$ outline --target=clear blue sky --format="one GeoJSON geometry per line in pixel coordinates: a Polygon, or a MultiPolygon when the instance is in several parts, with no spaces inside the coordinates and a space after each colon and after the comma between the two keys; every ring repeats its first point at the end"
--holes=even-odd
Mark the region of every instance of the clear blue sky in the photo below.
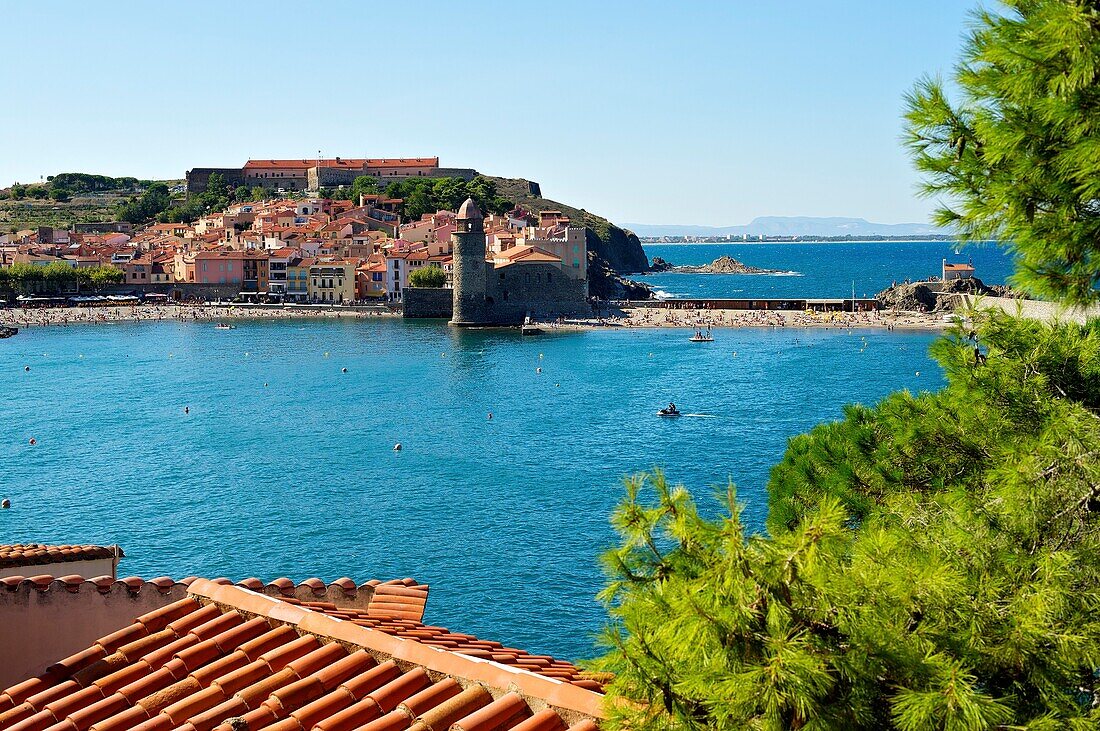
{"type": "Polygon", "coordinates": [[[68,170],[143,177],[181,177],[190,166],[238,166],[250,157],[350,156],[355,157],[440,156],[442,164],[538,180],[547,196],[626,222],[730,225],[761,215],[848,215],[883,222],[925,221],[932,204],[915,196],[916,177],[900,144],[902,95],[922,73],[948,73],[956,58],[973,0],[928,0],[918,3],[872,0],[653,2],[337,2],[55,2],[14,0],[4,3],[4,69],[0,74],[0,97],[6,102],[0,137],[0,186],[68,170]]]}

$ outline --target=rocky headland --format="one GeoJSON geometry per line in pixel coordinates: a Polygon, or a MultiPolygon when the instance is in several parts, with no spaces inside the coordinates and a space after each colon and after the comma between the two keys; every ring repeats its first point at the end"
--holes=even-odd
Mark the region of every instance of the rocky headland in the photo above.
{"type": "Polygon", "coordinates": [[[671,271],[682,273],[711,274],[786,274],[790,272],[761,268],[747,265],[729,256],[724,255],[705,265],[674,265],[659,257],[654,257],[649,269],[650,272],[667,272],[671,271]]]}
{"type": "Polygon", "coordinates": [[[904,283],[895,284],[875,295],[885,309],[914,312],[951,312],[956,306],[959,300],[954,295],[962,294],[1014,298],[1024,298],[1022,294],[1004,285],[986,285],[978,278],[952,280],[945,283],[939,280],[904,283]]]}

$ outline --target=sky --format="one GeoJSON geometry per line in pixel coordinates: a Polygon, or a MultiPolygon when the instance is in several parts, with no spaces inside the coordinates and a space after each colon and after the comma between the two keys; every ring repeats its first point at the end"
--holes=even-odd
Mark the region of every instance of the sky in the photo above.
{"type": "Polygon", "coordinates": [[[239,2],[85,1],[7,0],[3,3],[5,61],[0,72],[0,186],[73,171],[145,178],[181,178],[189,167],[242,165],[249,157],[403,157],[440,156],[441,165],[539,181],[545,196],[604,215],[615,222],[735,225],[763,215],[854,216],[881,223],[926,222],[934,203],[916,196],[918,179],[901,144],[903,95],[922,74],[950,74],[975,0],[830,0],[666,2],[600,0],[547,2],[239,2]]]}

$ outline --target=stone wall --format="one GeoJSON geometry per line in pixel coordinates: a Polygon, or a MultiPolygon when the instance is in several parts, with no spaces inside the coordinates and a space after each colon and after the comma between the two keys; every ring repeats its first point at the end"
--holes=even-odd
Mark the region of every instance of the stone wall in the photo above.
{"type": "Polygon", "coordinates": [[[200,193],[205,191],[211,174],[218,173],[224,177],[227,184],[231,186],[245,185],[245,178],[242,168],[195,168],[186,172],[187,189],[189,193],[200,193]]]}
{"type": "Polygon", "coordinates": [[[108,222],[76,223],[73,226],[73,231],[80,233],[119,233],[132,234],[134,227],[132,223],[117,221],[112,221],[108,222]]]}
{"type": "Polygon", "coordinates": [[[395,175],[391,174],[379,175],[372,172],[366,172],[362,169],[324,168],[313,167],[308,170],[308,188],[314,190],[324,187],[350,186],[358,176],[367,176],[375,178],[383,190],[390,182],[399,182],[411,178],[431,178],[454,177],[466,180],[472,180],[478,174],[476,170],[464,168],[434,168],[428,173],[423,175],[399,173],[395,175]]]}
{"type": "Polygon", "coordinates": [[[139,581],[132,586],[120,581],[100,586],[90,581],[77,580],[73,585],[57,579],[42,586],[27,582],[10,587],[0,586],[0,654],[4,661],[0,665],[0,688],[37,676],[51,663],[87,648],[97,639],[128,625],[137,617],[185,597],[188,589],[182,584],[167,582],[163,587],[139,581]]]}
{"type": "Polygon", "coordinates": [[[402,291],[403,305],[403,318],[440,318],[451,319],[453,312],[453,290],[449,288],[431,288],[407,287],[402,291]]]}
{"type": "Polygon", "coordinates": [[[468,168],[441,168],[434,169],[431,177],[451,177],[460,178],[466,180],[471,180],[479,174],[476,170],[468,168]]]}
{"type": "Polygon", "coordinates": [[[487,312],[490,320],[495,324],[521,324],[528,314],[540,320],[552,319],[558,316],[588,316],[593,313],[587,301],[587,281],[569,278],[554,264],[515,264],[499,268],[489,267],[487,274],[487,312]]]}
{"type": "Polygon", "coordinates": [[[1100,306],[1093,306],[1088,308],[1070,307],[1057,303],[1044,301],[985,296],[976,296],[968,294],[957,294],[957,304],[971,307],[976,306],[981,309],[998,309],[1012,316],[1049,322],[1054,321],[1084,323],[1090,319],[1100,317],[1100,306]]]}

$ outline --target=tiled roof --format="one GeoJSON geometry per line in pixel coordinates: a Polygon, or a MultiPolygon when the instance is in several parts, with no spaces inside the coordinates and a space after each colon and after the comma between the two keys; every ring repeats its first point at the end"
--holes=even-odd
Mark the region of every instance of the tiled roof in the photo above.
{"type": "Polygon", "coordinates": [[[523,263],[560,263],[561,259],[550,252],[534,246],[525,245],[511,248],[506,250],[495,256],[498,261],[502,260],[506,263],[499,266],[507,266],[508,264],[523,263]]]}
{"type": "Polygon", "coordinates": [[[116,586],[124,586],[132,593],[148,590],[168,594],[178,587],[187,589],[196,581],[243,588],[390,635],[461,654],[523,669],[542,676],[553,678],[593,691],[602,691],[602,684],[569,662],[546,655],[533,655],[523,650],[506,646],[499,642],[481,639],[471,634],[455,633],[443,627],[423,624],[422,620],[429,591],[429,587],[409,578],[384,582],[372,580],[358,586],[349,578],[342,578],[328,584],[317,578],[310,578],[298,583],[284,577],[266,583],[256,578],[250,578],[234,583],[225,578],[209,580],[187,577],[177,581],[167,576],[146,580],[136,577],[116,579],[107,576],[88,579],[78,576],[57,577],[42,575],[33,577],[15,576],[0,578],[0,589],[14,591],[27,584],[42,591],[63,588],[74,593],[89,584],[101,593],[112,592],[116,586]],[[365,608],[338,606],[330,597],[354,597],[363,590],[372,592],[365,608]]]}
{"type": "Polygon", "coordinates": [[[402,620],[382,620],[377,629],[368,624],[376,618],[343,616],[333,607],[288,604],[286,600],[200,579],[191,583],[189,596],[141,616],[132,623],[95,641],[91,646],[48,667],[44,673],[0,692],[0,728],[16,731],[169,731],[242,731],[388,731],[397,729],[479,731],[595,731],[603,696],[571,684],[484,659],[463,656],[429,644],[426,638],[387,633],[381,626],[402,620]]]}
{"type": "Polygon", "coordinates": [[[244,169],[310,168],[319,166],[326,168],[363,168],[364,166],[376,168],[406,167],[425,166],[438,167],[438,157],[428,158],[364,159],[290,159],[248,160],[244,169]]]}
{"type": "Polygon", "coordinates": [[[24,544],[0,544],[0,568],[40,565],[65,562],[93,560],[124,556],[122,550],[116,546],[24,544]]]}

